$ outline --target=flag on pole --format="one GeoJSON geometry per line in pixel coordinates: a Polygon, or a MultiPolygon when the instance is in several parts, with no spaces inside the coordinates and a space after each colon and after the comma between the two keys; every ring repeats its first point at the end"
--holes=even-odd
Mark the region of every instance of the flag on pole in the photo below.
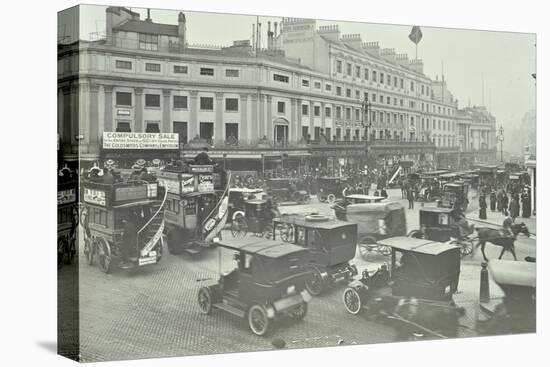
{"type": "Polygon", "coordinates": [[[421,40],[423,35],[419,26],[413,26],[413,27],[409,35],[409,38],[413,43],[418,44],[421,40]]]}

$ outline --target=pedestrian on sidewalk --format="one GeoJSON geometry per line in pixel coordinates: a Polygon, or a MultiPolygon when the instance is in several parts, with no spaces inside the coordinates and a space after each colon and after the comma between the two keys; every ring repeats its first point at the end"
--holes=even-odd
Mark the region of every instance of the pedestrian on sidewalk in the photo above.
{"type": "Polygon", "coordinates": [[[503,214],[506,216],[508,216],[508,212],[509,200],[507,193],[503,191],[502,208],[503,214]]]}
{"type": "Polygon", "coordinates": [[[531,212],[531,199],[530,195],[529,190],[528,188],[525,188],[521,198],[522,202],[522,217],[525,218],[530,218],[531,212]]]}
{"type": "Polygon", "coordinates": [[[502,212],[503,210],[503,193],[502,189],[500,189],[497,194],[497,210],[498,212],[502,212]]]}
{"type": "Polygon", "coordinates": [[[497,196],[495,190],[492,190],[490,194],[490,209],[493,213],[495,210],[497,198],[497,196]]]}
{"type": "Polygon", "coordinates": [[[509,213],[511,218],[515,221],[515,217],[516,219],[519,215],[520,207],[518,198],[517,194],[513,194],[512,199],[510,202],[509,207],[509,213]]]}
{"type": "Polygon", "coordinates": [[[409,205],[408,209],[414,209],[414,192],[412,188],[410,186],[407,192],[407,197],[409,205]]]}
{"type": "Polygon", "coordinates": [[[479,198],[479,219],[487,219],[486,209],[487,207],[486,199],[484,194],[481,194],[479,198]]]}

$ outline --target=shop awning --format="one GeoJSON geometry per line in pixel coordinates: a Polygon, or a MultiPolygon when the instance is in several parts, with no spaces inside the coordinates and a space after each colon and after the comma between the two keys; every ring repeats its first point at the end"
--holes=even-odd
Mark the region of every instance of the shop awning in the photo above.
{"type": "MultiPolygon", "coordinates": [[[[261,159],[261,155],[259,154],[245,154],[227,153],[225,156],[226,159],[261,159]]],[[[212,158],[218,159],[222,159],[224,158],[224,153],[219,153],[213,152],[208,155],[212,158]]]]}

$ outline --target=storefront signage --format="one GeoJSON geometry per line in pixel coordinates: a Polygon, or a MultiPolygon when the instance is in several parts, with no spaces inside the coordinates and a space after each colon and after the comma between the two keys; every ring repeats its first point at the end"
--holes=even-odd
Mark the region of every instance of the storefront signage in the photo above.
{"type": "Polygon", "coordinates": [[[117,111],[117,115],[122,116],[130,116],[131,112],[130,110],[126,109],[118,109],[117,111]]]}
{"type": "Polygon", "coordinates": [[[212,173],[213,171],[213,166],[209,165],[205,165],[197,166],[191,165],[189,166],[190,172],[197,173],[212,173]]]}
{"type": "Polygon", "coordinates": [[[164,150],[171,149],[175,150],[179,148],[179,137],[177,133],[134,133],[112,132],[103,132],[103,149],[118,149],[122,150],[127,149],[164,150]]]}
{"type": "Polygon", "coordinates": [[[213,179],[212,175],[199,175],[198,187],[198,191],[201,192],[205,192],[212,191],[214,190],[213,179]]]}
{"type": "Polygon", "coordinates": [[[106,195],[105,191],[97,190],[86,188],[84,190],[84,201],[90,203],[99,205],[104,206],[106,205],[106,195]]]}
{"type": "Polygon", "coordinates": [[[164,187],[169,193],[176,194],[180,195],[180,184],[179,180],[175,180],[166,178],[159,180],[160,185],[164,187]]]}
{"type": "Polygon", "coordinates": [[[140,186],[120,187],[115,189],[115,201],[124,201],[144,199],[147,198],[147,187],[144,185],[140,186]]]}
{"type": "Polygon", "coordinates": [[[194,176],[190,174],[182,174],[181,179],[181,191],[182,193],[186,193],[193,192],[194,190],[194,176]]]}

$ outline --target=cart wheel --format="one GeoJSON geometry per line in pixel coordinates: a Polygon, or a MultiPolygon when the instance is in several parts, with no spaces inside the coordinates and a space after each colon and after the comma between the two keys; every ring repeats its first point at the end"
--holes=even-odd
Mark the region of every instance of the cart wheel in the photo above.
{"type": "Polygon", "coordinates": [[[262,336],[266,334],[268,330],[270,322],[267,316],[267,312],[264,306],[259,304],[255,304],[249,309],[248,314],[248,320],[249,326],[252,332],[257,335],[262,336]]]}
{"type": "Polygon", "coordinates": [[[88,265],[92,265],[93,263],[95,248],[95,244],[93,239],[89,238],[85,238],[84,243],[84,254],[88,265]]]}
{"type": "Polygon", "coordinates": [[[246,235],[247,231],[247,224],[245,219],[243,216],[239,215],[233,221],[231,227],[231,232],[234,238],[235,237],[242,237],[246,235]]]}
{"type": "Polygon", "coordinates": [[[296,320],[302,320],[307,314],[308,309],[308,305],[307,302],[302,302],[301,304],[290,312],[290,317],[296,320]]]}
{"type": "Polygon", "coordinates": [[[112,269],[112,256],[110,247],[108,241],[103,238],[99,238],[97,243],[98,257],[98,262],[101,270],[105,273],[109,273],[112,269]]]}
{"type": "Polygon", "coordinates": [[[279,229],[279,234],[281,239],[285,242],[292,242],[294,239],[294,228],[292,225],[284,224],[279,229]]]}
{"type": "Polygon", "coordinates": [[[212,295],[211,290],[207,287],[202,287],[199,289],[198,296],[198,301],[200,312],[207,315],[211,314],[212,310],[212,295]]]}
{"type": "Polygon", "coordinates": [[[361,256],[364,260],[368,260],[368,255],[371,250],[372,250],[374,244],[375,246],[377,241],[373,238],[369,237],[362,239],[359,245],[359,251],[361,256]]]}
{"type": "Polygon", "coordinates": [[[320,271],[316,267],[312,267],[310,276],[306,280],[305,285],[307,289],[311,295],[316,296],[320,295],[324,290],[326,286],[323,278],[320,271]]]}
{"type": "Polygon", "coordinates": [[[356,315],[360,313],[362,308],[362,304],[361,299],[356,289],[352,288],[346,288],[343,294],[343,299],[344,305],[347,311],[351,314],[356,315]]]}
{"type": "Polygon", "coordinates": [[[423,235],[421,231],[419,230],[413,230],[409,232],[407,236],[410,237],[420,239],[424,238],[423,237],[423,235]]]}
{"type": "Polygon", "coordinates": [[[329,204],[334,204],[334,203],[336,200],[336,198],[334,194],[330,194],[327,196],[327,200],[329,204]]]}

